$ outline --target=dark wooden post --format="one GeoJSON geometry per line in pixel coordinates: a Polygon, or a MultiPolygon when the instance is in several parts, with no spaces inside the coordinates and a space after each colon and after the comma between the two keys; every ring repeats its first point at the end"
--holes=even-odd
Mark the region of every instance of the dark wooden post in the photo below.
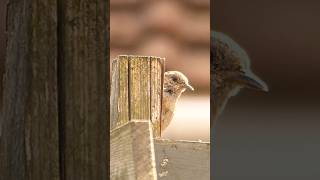
{"type": "Polygon", "coordinates": [[[61,161],[64,162],[62,171],[64,179],[69,180],[73,179],[78,180],[84,179],[89,180],[102,179],[108,179],[108,163],[107,152],[109,144],[108,137],[109,136],[107,123],[109,122],[109,96],[107,93],[107,89],[109,78],[108,67],[109,59],[108,55],[109,48],[107,47],[109,31],[107,22],[108,10],[108,0],[101,1],[91,0],[82,1],[76,0],[58,0],[58,5],[59,35],[58,39],[59,51],[58,71],[59,77],[59,103],[60,143],[61,161]]]}
{"type": "Polygon", "coordinates": [[[39,1],[33,0],[20,1],[16,0],[10,0],[8,4],[7,26],[8,36],[6,67],[4,86],[3,113],[0,122],[0,180],[37,180],[108,179],[108,137],[109,97],[107,93],[109,76],[108,71],[108,43],[109,39],[108,28],[109,1],[92,1],[60,0],[56,1],[46,0],[39,1]]]}
{"type": "Polygon", "coordinates": [[[5,63],[6,44],[6,32],[5,34],[6,28],[6,1],[4,0],[2,1],[0,1],[0,119],[1,117],[2,107],[3,89],[3,84],[2,82],[4,73],[5,63]]]}
{"type": "Polygon", "coordinates": [[[3,115],[0,126],[0,160],[1,164],[0,173],[0,179],[12,180],[37,179],[59,179],[59,141],[58,137],[57,74],[57,23],[56,14],[57,10],[56,1],[47,0],[39,1],[25,0],[27,1],[10,0],[8,4],[7,27],[8,38],[7,51],[6,71],[5,75],[3,105],[3,115]]]}

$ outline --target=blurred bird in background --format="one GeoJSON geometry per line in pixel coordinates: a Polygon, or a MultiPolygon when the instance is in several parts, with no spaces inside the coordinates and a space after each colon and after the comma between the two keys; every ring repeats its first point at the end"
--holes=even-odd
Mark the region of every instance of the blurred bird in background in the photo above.
{"type": "Polygon", "coordinates": [[[171,121],[174,115],[174,113],[176,106],[177,101],[183,92],[187,89],[192,90],[193,92],[194,88],[189,84],[188,78],[185,75],[180,72],[176,71],[168,71],[164,73],[164,79],[163,96],[162,115],[161,130],[161,134],[167,128],[171,121]]]}
{"type": "Polygon", "coordinates": [[[212,94],[211,99],[211,105],[210,109],[213,116],[210,123],[211,127],[214,127],[216,120],[223,110],[227,103],[229,98],[237,94],[241,88],[247,88],[256,90],[264,92],[268,92],[268,86],[259,78],[254,74],[252,72],[250,68],[250,60],[247,54],[236,42],[226,35],[219,32],[211,31],[211,41],[210,58],[211,68],[210,72],[211,76],[211,90],[212,94]]]}

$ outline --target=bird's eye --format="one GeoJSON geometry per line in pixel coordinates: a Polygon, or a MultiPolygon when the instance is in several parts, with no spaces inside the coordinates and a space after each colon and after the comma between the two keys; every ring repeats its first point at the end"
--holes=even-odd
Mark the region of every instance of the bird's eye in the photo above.
{"type": "Polygon", "coordinates": [[[169,94],[172,94],[174,92],[170,89],[166,90],[169,94]]]}
{"type": "Polygon", "coordinates": [[[172,79],[174,82],[177,82],[178,78],[177,80],[177,77],[173,76],[172,79]]]}

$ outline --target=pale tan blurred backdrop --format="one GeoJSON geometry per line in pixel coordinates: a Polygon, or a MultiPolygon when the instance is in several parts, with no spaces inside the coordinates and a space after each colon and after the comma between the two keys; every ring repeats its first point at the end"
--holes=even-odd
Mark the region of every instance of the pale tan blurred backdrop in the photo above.
{"type": "Polygon", "coordinates": [[[210,55],[209,51],[210,39],[210,0],[110,0],[110,56],[112,60],[118,55],[123,54],[146,55],[158,56],[166,58],[165,70],[177,70],[182,72],[189,78],[190,82],[195,88],[195,92],[186,92],[177,104],[176,114],[173,121],[164,133],[163,137],[173,139],[196,140],[200,139],[206,141],[210,140],[210,87],[210,55]]]}

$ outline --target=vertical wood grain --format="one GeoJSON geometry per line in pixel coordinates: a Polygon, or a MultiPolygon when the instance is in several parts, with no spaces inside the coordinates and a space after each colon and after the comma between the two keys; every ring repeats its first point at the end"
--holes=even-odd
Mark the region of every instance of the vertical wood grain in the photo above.
{"type": "Polygon", "coordinates": [[[160,123],[162,94],[164,62],[163,58],[148,56],[122,55],[116,58],[113,62],[112,74],[111,97],[111,129],[124,124],[133,119],[139,119],[150,120],[153,125],[153,130],[156,137],[160,137],[160,123]]]}
{"type": "Polygon", "coordinates": [[[150,57],[142,56],[130,56],[129,59],[130,62],[129,67],[129,88],[130,86],[129,93],[130,95],[129,100],[130,106],[129,104],[130,110],[130,119],[142,119],[149,120],[151,119],[150,104],[151,100],[150,87],[150,57]]]}
{"type": "Polygon", "coordinates": [[[6,67],[4,82],[3,116],[0,120],[0,179],[11,180],[39,180],[43,179],[54,180],[60,180],[59,165],[58,110],[57,105],[57,21],[56,15],[57,11],[57,6],[56,1],[45,0],[41,1],[29,0],[24,1],[10,0],[7,6],[7,33],[8,37],[6,67]]]}
{"type": "Polygon", "coordinates": [[[121,111],[119,105],[118,106],[119,96],[120,90],[119,89],[120,79],[118,78],[119,76],[119,61],[118,59],[114,59],[112,62],[112,66],[111,81],[111,87],[110,106],[110,130],[111,130],[117,126],[117,123],[119,123],[118,118],[120,114],[121,111]]]}
{"type": "Polygon", "coordinates": [[[110,101],[111,111],[110,128],[112,129],[123,124],[127,123],[129,120],[129,102],[128,98],[129,94],[129,87],[128,80],[129,76],[128,71],[128,56],[119,56],[118,58],[113,60],[112,75],[111,97],[110,101]]]}
{"type": "Polygon", "coordinates": [[[11,0],[8,3],[8,12],[7,23],[8,37],[6,67],[4,86],[4,104],[3,115],[0,121],[0,179],[11,180],[39,180],[46,179],[50,180],[93,179],[108,179],[108,139],[109,135],[108,130],[109,106],[108,82],[109,78],[108,69],[108,54],[109,29],[108,18],[109,0],[99,2],[91,0],[81,1],[72,0],[44,1],[28,0],[23,1],[11,0]]]}
{"type": "Polygon", "coordinates": [[[59,59],[58,63],[60,76],[59,81],[59,112],[60,116],[59,121],[61,125],[60,162],[63,166],[63,179],[69,180],[74,179],[78,180],[101,179],[107,179],[108,163],[107,155],[108,151],[108,128],[109,96],[107,92],[109,76],[108,69],[107,42],[108,38],[106,33],[108,25],[106,21],[108,1],[100,1],[88,0],[84,1],[70,0],[58,0],[59,6],[59,59]]]}
{"type": "Polygon", "coordinates": [[[128,85],[129,79],[129,75],[128,73],[129,69],[128,56],[119,56],[119,87],[121,87],[121,89],[119,89],[118,111],[122,113],[119,114],[118,125],[120,125],[126,123],[129,119],[129,104],[128,100],[129,96],[129,83],[128,85]]]}
{"type": "Polygon", "coordinates": [[[151,57],[151,77],[150,75],[151,90],[150,94],[151,94],[151,121],[153,125],[153,133],[155,137],[160,137],[161,135],[161,127],[160,120],[161,116],[162,98],[163,83],[162,80],[163,80],[162,76],[163,70],[164,60],[163,58],[155,57],[151,57]]]}

